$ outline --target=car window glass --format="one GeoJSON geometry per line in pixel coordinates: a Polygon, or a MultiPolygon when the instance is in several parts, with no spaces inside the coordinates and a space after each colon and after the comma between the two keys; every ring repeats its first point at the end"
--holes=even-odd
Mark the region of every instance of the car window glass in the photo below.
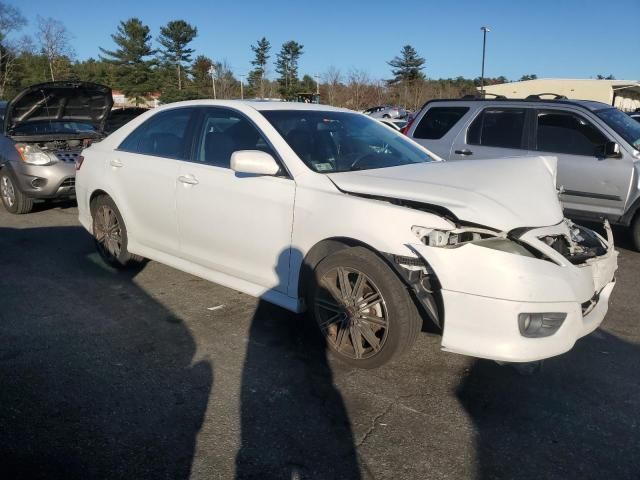
{"type": "Polygon", "coordinates": [[[230,169],[230,159],[233,152],[243,150],[258,150],[266,152],[275,157],[274,153],[266,140],[257,128],[241,114],[232,110],[218,108],[206,110],[202,121],[194,160],[202,163],[230,169]]]}
{"type": "Polygon", "coordinates": [[[188,124],[194,109],[179,108],[160,112],[149,119],[140,126],[125,139],[119,148],[130,152],[177,159],[187,159],[189,147],[188,124]]]}
{"type": "Polygon", "coordinates": [[[469,107],[433,107],[428,110],[422,118],[416,128],[413,134],[413,138],[426,139],[441,139],[468,111],[469,107]]]}
{"type": "Polygon", "coordinates": [[[467,143],[477,145],[517,149],[524,148],[524,135],[525,119],[526,113],[525,109],[507,108],[488,108],[483,111],[473,122],[468,130],[467,143]]]}
{"type": "Polygon", "coordinates": [[[589,156],[594,156],[603,151],[604,146],[608,140],[596,127],[581,117],[567,112],[540,112],[537,116],[537,150],[547,152],[589,156]]]}

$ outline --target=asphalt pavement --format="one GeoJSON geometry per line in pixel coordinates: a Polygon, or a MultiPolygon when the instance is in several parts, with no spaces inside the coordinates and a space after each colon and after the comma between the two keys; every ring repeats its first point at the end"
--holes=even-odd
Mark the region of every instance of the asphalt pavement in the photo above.
{"type": "Polygon", "coordinates": [[[571,352],[545,362],[541,371],[532,377],[521,376],[512,368],[440,351],[438,334],[423,332],[411,352],[382,369],[367,371],[353,370],[329,358],[303,318],[261,301],[151,261],[127,272],[115,271],[100,262],[89,235],[79,226],[74,205],[39,206],[33,214],[13,217],[0,208],[0,479],[189,479],[640,479],[640,254],[623,248],[628,241],[620,231],[620,268],[608,315],[601,329],[579,341],[571,352]]]}

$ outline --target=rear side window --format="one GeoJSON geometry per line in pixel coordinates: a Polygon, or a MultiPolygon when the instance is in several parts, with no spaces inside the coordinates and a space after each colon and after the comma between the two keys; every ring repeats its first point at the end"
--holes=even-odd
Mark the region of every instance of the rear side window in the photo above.
{"type": "Polygon", "coordinates": [[[537,116],[537,150],[547,152],[589,156],[594,156],[602,154],[604,146],[608,140],[598,129],[589,122],[581,117],[567,112],[550,112],[539,112],[537,116]]]}
{"type": "Polygon", "coordinates": [[[153,116],[131,133],[120,145],[118,149],[130,152],[183,160],[189,158],[190,138],[188,134],[188,128],[194,109],[188,108],[178,108],[173,110],[163,111],[153,116]]]}
{"type": "Polygon", "coordinates": [[[441,139],[465,114],[469,111],[469,107],[432,107],[424,115],[417,126],[413,134],[413,138],[426,139],[441,139]]]}
{"type": "Polygon", "coordinates": [[[497,147],[519,149],[525,148],[525,126],[526,110],[518,108],[489,108],[484,110],[473,122],[469,128],[467,138],[467,144],[497,147]]]}

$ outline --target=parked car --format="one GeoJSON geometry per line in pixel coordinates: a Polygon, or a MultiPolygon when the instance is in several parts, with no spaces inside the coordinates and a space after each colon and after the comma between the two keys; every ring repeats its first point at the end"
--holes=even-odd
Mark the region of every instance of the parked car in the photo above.
{"type": "Polygon", "coordinates": [[[82,149],[92,142],[102,138],[104,124],[113,102],[109,87],[85,82],[65,82],[40,83],[27,88],[10,101],[6,107],[3,135],[0,136],[0,197],[5,208],[9,213],[20,214],[28,213],[33,209],[34,200],[73,197],[75,193],[75,162],[82,149]]]}
{"type": "Polygon", "coordinates": [[[569,100],[511,100],[507,99],[477,100],[436,100],[427,103],[406,130],[408,136],[448,160],[485,159],[519,156],[552,155],[558,158],[557,185],[566,214],[571,218],[592,220],[604,217],[613,223],[631,227],[635,246],[640,251],[640,182],[638,168],[640,157],[640,124],[619,110],[600,102],[569,100]]]}
{"type": "Polygon", "coordinates": [[[399,107],[389,106],[376,106],[363,111],[361,112],[374,118],[403,118],[407,116],[407,111],[399,107]]]}
{"type": "Polygon", "coordinates": [[[407,124],[407,120],[401,119],[379,118],[377,120],[382,123],[392,128],[397,131],[401,131],[407,124]]]}
{"type": "Polygon", "coordinates": [[[133,119],[149,110],[148,108],[142,107],[123,107],[121,108],[113,108],[110,113],[104,128],[104,133],[108,135],[112,133],[133,119]]]}
{"type": "Polygon", "coordinates": [[[94,237],[100,255],[116,267],[146,257],[301,313],[306,308],[324,335],[329,349],[344,361],[363,368],[377,367],[410,348],[427,318],[443,328],[442,348],[454,352],[508,362],[527,362],[561,354],[603,322],[618,262],[610,233],[608,239],[564,219],[554,186],[555,159],[544,157],[446,163],[406,137],[361,114],[342,109],[309,104],[201,100],[167,105],[139,116],[101,142],[87,148],[78,163],[77,186],[79,221],[94,237]]]}

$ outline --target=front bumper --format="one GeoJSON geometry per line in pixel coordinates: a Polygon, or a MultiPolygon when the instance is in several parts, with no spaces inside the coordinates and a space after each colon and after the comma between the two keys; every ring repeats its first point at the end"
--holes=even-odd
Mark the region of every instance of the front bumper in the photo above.
{"type": "Polygon", "coordinates": [[[573,265],[558,253],[539,241],[539,237],[554,233],[565,233],[566,226],[561,224],[557,226],[531,230],[520,239],[544,252],[553,262],[494,250],[471,244],[455,248],[440,248],[414,244],[411,248],[424,258],[433,269],[440,283],[444,314],[443,349],[472,356],[508,362],[527,362],[552,357],[570,350],[577,340],[595,330],[602,322],[607,311],[609,298],[615,284],[614,275],[617,268],[617,256],[610,231],[605,254],[580,265],[573,265]],[[561,327],[552,336],[540,338],[526,338],[519,332],[518,317],[519,313],[538,313],[561,312],[567,315],[561,327]]]}
{"type": "Polygon", "coordinates": [[[32,198],[47,199],[65,197],[70,197],[75,195],[75,164],[72,162],[60,161],[51,165],[41,166],[35,165],[31,165],[21,162],[12,162],[11,166],[20,190],[26,195],[32,198]]]}

